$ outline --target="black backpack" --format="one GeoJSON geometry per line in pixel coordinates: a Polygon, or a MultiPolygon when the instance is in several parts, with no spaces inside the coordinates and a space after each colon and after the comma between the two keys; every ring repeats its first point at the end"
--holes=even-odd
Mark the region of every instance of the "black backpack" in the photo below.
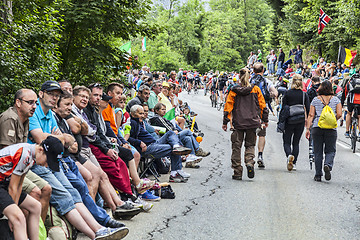
{"type": "Polygon", "coordinates": [[[256,76],[255,74],[251,80],[251,83],[259,87],[262,93],[265,100],[265,102],[269,103],[271,100],[270,93],[268,89],[268,84],[263,76],[256,74],[256,76]]]}
{"type": "Polygon", "coordinates": [[[356,93],[360,93],[360,76],[359,74],[355,74],[351,77],[349,87],[349,92],[356,93]]]}

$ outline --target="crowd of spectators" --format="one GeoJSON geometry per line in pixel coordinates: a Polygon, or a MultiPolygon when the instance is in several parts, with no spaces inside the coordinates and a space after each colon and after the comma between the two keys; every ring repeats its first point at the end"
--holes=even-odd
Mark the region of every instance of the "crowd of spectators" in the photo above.
{"type": "MultiPolygon", "coordinates": [[[[128,220],[143,211],[149,211],[153,206],[152,202],[162,199],[151,190],[160,189],[159,182],[141,176],[148,176],[139,165],[147,159],[151,162],[170,162],[169,182],[179,183],[188,181],[191,175],[183,170],[183,161],[186,167],[197,168],[200,161],[211,153],[202,149],[196,139],[197,135],[191,129],[191,118],[185,118],[183,111],[189,113],[190,107],[183,104],[178,95],[181,90],[173,72],[167,77],[166,73],[151,72],[145,65],[140,71],[134,70],[127,75],[132,97],[124,95],[124,85],[117,81],[112,82],[106,86],[96,83],[85,86],[74,86],[67,80],[44,82],[37,94],[31,89],[19,89],[14,96],[14,104],[0,115],[0,148],[0,153],[1,157],[0,186],[3,201],[0,205],[1,212],[9,219],[15,239],[39,239],[39,228],[47,222],[48,209],[53,208],[78,231],[93,239],[120,239],[126,236],[129,231],[124,224],[116,219],[128,220]],[[34,146],[47,154],[46,162],[38,162],[34,146]],[[19,163],[24,160],[12,150],[25,152],[30,148],[25,165],[19,163]],[[55,160],[46,153],[54,148],[58,145],[55,160]],[[106,209],[110,209],[112,214],[107,213],[106,209]],[[170,117],[164,116],[173,112],[170,117]]],[[[45,224],[48,231],[48,237],[52,240],[51,231],[52,226],[45,224]]]]}

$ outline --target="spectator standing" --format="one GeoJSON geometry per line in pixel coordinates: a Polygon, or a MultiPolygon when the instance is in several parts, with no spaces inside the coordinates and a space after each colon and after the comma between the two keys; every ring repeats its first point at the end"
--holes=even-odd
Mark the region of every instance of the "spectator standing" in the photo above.
{"type": "Polygon", "coordinates": [[[307,121],[307,125],[306,136],[309,140],[310,134],[310,127],[311,129],[311,134],[313,141],[313,147],[315,159],[315,172],[314,181],[320,181],[324,170],[325,174],[325,179],[329,181],[331,178],[331,173],[336,152],[336,148],[337,132],[336,128],[332,129],[326,129],[320,128],[318,124],[322,110],[327,104],[331,108],[336,116],[336,120],[340,118],[342,113],[342,109],[340,101],[338,98],[333,96],[333,92],[332,85],[329,81],[325,81],[320,84],[318,91],[319,96],[315,97],[311,104],[310,108],[309,117],[307,121]],[[325,154],[324,168],[322,169],[324,157],[325,154]]]}
{"type": "Polygon", "coordinates": [[[304,130],[305,123],[306,117],[308,113],[310,108],[310,104],[308,94],[302,91],[303,87],[302,76],[298,74],[294,74],[292,82],[291,89],[285,92],[283,99],[283,107],[288,106],[290,110],[290,116],[287,120],[285,125],[285,129],[283,133],[283,145],[284,149],[287,159],[287,167],[288,171],[296,170],[296,163],[298,158],[299,152],[299,145],[302,134],[304,130]],[[294,112],[293,116],[291,113],[294,112]]]}
{"type": "Polygon", "coordinates": [[[356,66],[352,63],[351,62],[349,74],[350,77],[355,74],[356,74],[356,66]]]}
{"type": "Polygon", "coordinates": [[[282,68],[282,66],[285,60],[285,54],[282,49],[283,48],[279,48],[279,52],[278,65],[278,69],[282,68]]]}
{"type": "Polygon", "coordinates": [[[249,72],[245,69],[240,69],[240,76],[239,85],[234,87],[229,94],[224,109],[224,116],[222,129],[226,132],[228,122],[230,121],[229,117],[231,114],[232,118],[233,132],[231,136],[232,146],[232,153],[231,157],[232,167],[234,171],[232,178],[236,180],[242,180],[242,174],[243,168],[241,164],[241,147],[245,139],[245,164],[247,168],[247,174],[249,178],[254,178],[254,168],[255,160],[254,162],[256,138],[256,129],[260,127],[264,123],[265,129],[268,125],[268,112],[264,98],[259,87],[255,85],[250,85],[249,80],[249,72]]]}
{"type": "Polygon", "coordinates": [[[262,53],[260,49],[259,48],[257,58],[257,62],[262,62],[262,53]]]}
{"type": "Polygon", "coordinates": [[[303,51],[300,47],[300,45],[297,45],[297,49],[295,49],[291,50],[292,55],[295,55],[294,62],[295,64],[300,63],[302,63],[303,62],[302,57],[303,51]]]}

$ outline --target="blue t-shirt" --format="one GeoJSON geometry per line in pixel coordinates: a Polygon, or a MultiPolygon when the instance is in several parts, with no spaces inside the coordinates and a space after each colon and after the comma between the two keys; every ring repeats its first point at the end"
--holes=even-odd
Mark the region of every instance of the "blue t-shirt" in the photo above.
{"type": "Polygon", "coordinates": [[[41,129],[44,133],[48,133],[51,134],[53,128],[58,129],[58,126],[55,118],[53,113],[50,109],[46,115],[45,115],[41,107],[39,99],[38,98],[37,105],[35,112],[33,116],[29,118],[29,128],[28,143],[34,144],[35,143],[30,140],[31,136],[30,132],[35,129],[41,129]]]}

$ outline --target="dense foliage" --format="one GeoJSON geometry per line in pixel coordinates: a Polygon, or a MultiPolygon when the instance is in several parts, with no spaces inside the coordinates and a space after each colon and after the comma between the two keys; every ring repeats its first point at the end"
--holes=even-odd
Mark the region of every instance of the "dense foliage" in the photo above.
{"type": "Polygon", "coordinates": [[[114,43],[114,39],[128,40],[139,35],[151,36],[157,32],[157,27],[148,24],[143,21],[150,8],[151,0],[45,0],[21,1],[1,0],[0,5],[0,27],[1,31],[0,40],[0,87],[2,95],[0,102],[0,110],[6,109],[11,103],[15,91],[22,87],[28,87],[37,90],[44,81],[65,78],[76,84],[85,84],[95,81],[109,81],[109,77],[117,75],[119,71],[123,71],[128,63],[128,59],[124,54],[114,43]]]}
{"type": "Polygon", "coordinates": [[[106,82],[112,77],[118,77],[128,63],[128,59],[119,47],[128,40],[132,40],[132,53],[139,56],[140,65],[146,63],[154,70],[170,71],[180,67],[196,69],[201,71],[216,70],[237,70],[245,65],[250,51],[262,50],[263,54],[267,55],[270,49],[283,48],[286,53],[298,44],[302,46],[307,59],[312,58],[316,60],[322,54],[328,61],[336,60],[339,45],[355,50],[360,47],[360,0],[207,0],[158,0],[153,3],[149,0],[40,0],[24,1],[2,0],[0,4],[0,86],[2,97],[0,101],[0,110],[7,108],[11,103],[14,92],[24,86],[37,90],[43,81],[67,78],[75,84],[85,84],[95,81],[106,82]],[[316,32],[321,7],[332,19],[321,35],[316,32]],[[147,36],[147,51],[141,51],[141,39],[147,36]]]}
{"type": "Polygon", "coordinates": [[[237,70],[245,65],[250,52],[260,49],[266,57],[270,49],[283,48],[286,54],[298,44],[303,48],[306,59],[312,58],[316,61],[319,56],[323,56],[329,61],[337,59],[339,45],[355,50],[360,47],[360,29],[359,31],[360,0],[339,0],[335,1],[321,0],[227,0],[209,0],[207,7],[203,2],[196,0],[189,0],[182,4],[176,0],[171,0],[169,4],[161,4],[167,1],[160,1],[160,4],[154,7],[150,19],[163,26],[166,30],[148,43],[148,51],[144,53],[135,52],[142,56],[143,62],[149,62],[154,70],[168,70],[180,67],[188,67],[205,71],[212,69],[237,70]],[[324,10],[332,19],[321,35],[317,33],[320,7],[324,10]]]}

